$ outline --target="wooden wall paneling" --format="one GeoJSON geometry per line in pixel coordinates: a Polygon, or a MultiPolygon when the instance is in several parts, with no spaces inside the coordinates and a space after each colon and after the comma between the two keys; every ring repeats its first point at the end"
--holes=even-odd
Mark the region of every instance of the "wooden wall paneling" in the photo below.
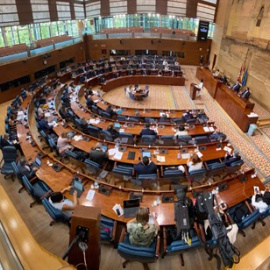
{"type": "MultiPolygon", "coordinates": [[[[32,83],[34,80],[34,73],[38,71],[54,65],[59,69],[59,63],[63,61],[68,59],[73,58],[75,63],[85,61],[85,52],[84,43],[82,42],[67,47],[55,50],[50,52],[51,57],[47,58],[47,65],[43,65],[43,59],[42,55],[36,56],[8,64],[2,65],[0,67],[0,74],[6,74],[0,77],[0,84],[28,75],[30,75],[31,81],[32,83]]],[[[0,92],[0,103],[7,101],[15,97],[19,92],[19,90],[24,86],[20,86],[16,88],[15,87],[3,92],[0,92]]]]}
{"type": "Polygon", "coordinates": [[[137,8],[136,1],[134,0],[127,0],[127,13],[130,14],[136,14],[137,12],[137,8]]]}
{"type": "Polygon", "coordinates": [[[58,21],[58,15],[57,11],[56,0],[48,0],[49,7],[50,19],[52,21],[58,21]]]}
{"type": "Polygon", "coordinates": [[[168,0],[163,0],[161,1],[156,1],[156,13],[159,14],[167,14],[167,4],[168,0]]]}
{"type": "Polygon", "coordinates": [[[33,19],[32,8],[30,0],[16,0],[16,3],[19,20],[20,25],[24,25],[33,23],[33,19]]]}
{"type": "Polygon", "coordinates": [[[128,39],[121,39],[121,44],[119,39],[102,40],[95,40],[89,39],[88,48],[88,52],[91,59],[98,59],[104,56],[101,52],[102,48],[107,50],[107,56],[109,56],[110,50],[129,50],[131,55],[135,55],[135,50],[146,50],[144,49],[153,50],[157,50],[158,55],[162,55],[162,52],[165,51],[184,52],[186,58],[177,58],[181,64],[198,65],[199,61],[200,55],[206,56],[207,50],[211,45],[211,40],[207,40],[207,42],[191,41],[173,40],[153,38],[154,39],[144,38],[137,39],[135,38],[128,39]]]}
{"type": "Polygon", "coordinates": [[[186,16],[192,18],[196,18],[197,16],[197,8],[198,0],[188,0],[187,3],[186,16]]]}
{"type": "Polygon", "coordinates": [[[100,15],[103,16],[109,16],[110,14],[110,7],[109,0],[104,0],[100,1],[101,3],[101,8],[100,15]]]}

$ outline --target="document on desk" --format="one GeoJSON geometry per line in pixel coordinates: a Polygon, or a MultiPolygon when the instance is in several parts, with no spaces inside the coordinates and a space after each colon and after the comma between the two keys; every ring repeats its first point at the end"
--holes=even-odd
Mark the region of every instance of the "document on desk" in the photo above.
{"type": "Polygon", "coordinates": [[[209,130],[212,132],[214,132],[215,128],[214,130],[214,127],[209,127],[209,130]]]}
{"type": "Polygon", "coordinates": [[[200,151],[199,151],[195,154],[197,154],[200,159],[203,155],[200,151]]]}
{"type": "Polygon", "coordinates": [[[182,153],[181,157],[182,155],[182,159],[189,159],[190,158],[190,154],[188,153],[182,153]]]}
{"type": "Polygon", "coordinates": [[[226,146],[222,149],[224,149],[224,151],[228,152],[230,155],[232,151],[232,149],[226,146]]]}
{"type": "Polygon", "coordinates": [[[122,159],[123,153],[124,152],[121,152],[117,151],[114,155],[114,159],[118,159],[118,160],[122,159]]]}
{"type": "Polygon", "coordinates": [[[72,138],[76,141],[79,141],[83,139],[83,136],[81,135],[77,135],[72,138]]]}
{"type": "Polygon", "coordinates": [[[46,117],[50,117],[51,113],[49,112],[47,112],[43,115],[46,117]]]}
{"type": "Polygon", "coordinates": [[[119,131],[120,133],[124,133],[125,131],[125,129],[120,129],[119,131]]]}
{"type": "Polygon", "coordinates": [[[109,149],[108,152],[109,156],[113,155],[119,150],[116,148],[111,148],[113,149],[109,149]]]}
{"type": "Polygon", "coordinates": [[[90,119],[89,122],[91,124],[98,124],[100,121],[100,119],[90,119]]]}
{"type": "Polygon", "coordinates": [[[209,127],[203,127],[203,128],[205,132],[209,132],[210,131],[209,127]]]}
{"type": "Polygon", "coordinates": [[[95,193],[95,190],[92,190],[90,189],[87,194],[86,199],[87,200],[92,201],[94,197],[95,193]]]}
{"type": "Polygon", "coordinates": [[[160,162],[165,162],[165,156],[159,156],[158,154],[157,159],[157,161],[160,162]]]}

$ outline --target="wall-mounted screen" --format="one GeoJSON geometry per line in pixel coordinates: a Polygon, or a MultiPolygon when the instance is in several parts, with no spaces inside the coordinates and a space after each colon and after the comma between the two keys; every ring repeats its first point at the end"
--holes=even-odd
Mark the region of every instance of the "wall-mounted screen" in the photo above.
{"type": "Polygon", "coordinates": [[[208,33],[209,26],[209,22],[205,21],[201,21],[199,22],[198,33],[197,40],[200,41],[207,41],[208,33]]]}

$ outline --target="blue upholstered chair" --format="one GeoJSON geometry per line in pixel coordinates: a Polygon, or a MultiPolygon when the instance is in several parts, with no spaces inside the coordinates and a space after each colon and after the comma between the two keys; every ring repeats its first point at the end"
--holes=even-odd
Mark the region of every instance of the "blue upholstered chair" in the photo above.
{"type": "Polygon", "coordinates": [[[134,172],[134,168],[133,164],[118,163],[117,165],[115,162],[115,165],[112,171],[114,173],[118,175],[125,176],[130,176],[130,177],[132,176],[134,172]]]}
{"type": "Polygon", "coordinates": [[[179,253],[181,262],[181,265],[184,266],[184,263],[183,252],[197,247],[201,246],[201,241],[199,237],[197,235],[195,230],[193,229],[190,230],[191,244],[192,245],[188,245],[184,240],[178,240],[174,241],[169,244],[167,242],[166,228],[164,226],[163,228],[163,239],[164,245],[163,247],[162,258],[164,258],[166,254],[172,254],[179,253]]]}
{"type": "Polygon", "coordinates": [[[241,158],[240,160],[234,162],[230,164],[230,165],[226,167],[225,171],[226,175],[222,178],[231,177],[239,172],[244,162],[241,158]]]}
{"type": "Polygon", "coordinates": [[[109,242],[113,242],[115,238],[116,233],[117,223],[116,221],[106,217],[102,215],[101,216],[101,228],[100,232],[101,240],[104,241],[109,242]]]}
{"type": "Polygon", "coordinates": [[[134,142],[134,138],[133,134],[129,133],[121,132],[119,134],[119,138],[121,141],[121,143],[128,144],[133,144],[134,142]]]}
{"type": "Polygon", "coordinates": [[[246,236],[245,232],[243,230],[248,227],[252,224],[252,229],[254,229],[256,224],[256,221],[261,220],[261,214],[258,209],[252,211],[247,202],[242,202],[232,207],[227,210],[227,214],[229,215],[229,219],[238,225],[239,231],[244,237],[246,236]],[[249,213],[245,216],[242,218],[241,222],[237,221],[234,215],[235,211],[239,208],[242,207],[243,204],[247,204],[246,205],[249,210],[249,213]]]}
{"type": "Polygon", "coordinates": [[[40,180],[37,179],[36,181],[32,182],[30,182],[26,176],[22,176],[22,178],[23,184],[28,193],[31,195],[34,200],[31,204],[30,202],[30,207],[39,202],[41,202],[42,199],[49,196],[49,195],[52,191],[48,185],[44,182],[40,180]]]}
{"type": "Polygon", "coordinates": [[[162,145],[169,146],[173,146],[174,144],[174,135],[161,135],[160,137],[160,141],[164,142],[162,144],[162,145]]]}
{"type": "Polygon", "coordinates": [[[90,125],[88,125],[86,129],[86,133],[90,135],[91,136],[98,138],[99,138],[100,134],[100,129],[97,127],[90,125]]]}
{"type": "Polygon", "coordinates": [[[223,163],[217,162],[213,163],[207,164],[208,169],[207,173],[207,177],[210,178],[214,178],[216,176],[220,177],[224,173],[226,168],[226,164],[222,162],[223,163]]]}
{"type": "Polygon", "coordinates": [[[201,136],[196,136],[194,137],[196,144],[205,144],[210,142],[210,141],[208,137],[209,136],[203,135],[201,136]]]}
{"type": "Polygon", "coordinates": [[[139,262],[143,264],[144,268],[145,269],[149,269],[148,264],[148,263],[152,263],[156,261],[159,255],[160,241],[160,239],[159,234],[156,238],[152,244],[148,247],[137,246],[130,244],[129,238],[129,234],[126,232],[126,228],[124,227],[121,234],[119,241],[118,248],[118,254],[126,260],[122,263],[124,269],[125,268],[127,263],[130,262],[139,262]]]}
{"type": "Polygon", "coordinates": [[[47,198],[43,198],[41,201],[46,211],[50,216],[52,219],[51,223],[50,221],[50,226],[51,226],[57,222],[63,222],[68,224],[70,220],[67,217],[61,210],[54,208],[48,200],[47,198]]]}
{"type": "Polygon", "coordinates": [[[145,145],[154,145],[156,141],[157,137],[156,135],[142,135],[141,139],[141,143],[145,145]]]}
{"type": "Polygon", "coordinates": [[[17,151],[15,146],[6,146],[2,148],[3,160],[3,164],[1,168],[1,174],[3,174],[5,179],[10,176],[12,177],[12,181],[13,179],[14,172],[11,163],[16,161],[17,157],[17,151]]]}
{"type": "Polygon", "coordinates": [[[206,174],[207,172],[205,168],[201,168],[203,169],[195,170],[194,170],[190,172],[189,173],[187,177],[189,181],[191,184],[191,185],[195,183],[196,181],[196,183],[200,183],[200,184],[205,180],[206,174]]]}
{"type": "Polygon", "coordinates": [[[100,131],[101,138],[107,141],[113,142],[112,141],[114,140],[112,134],[108,131],[103,129],[103,130],[100,131]]]}
{"type": "Polygon", "coordinates": [[[84,162],[86,165],[87,171],[88,169],[91,173],[96,174],[100,171],[101,168],[99,164],[91,160],[87,159],[85,159],[84,162]]]}

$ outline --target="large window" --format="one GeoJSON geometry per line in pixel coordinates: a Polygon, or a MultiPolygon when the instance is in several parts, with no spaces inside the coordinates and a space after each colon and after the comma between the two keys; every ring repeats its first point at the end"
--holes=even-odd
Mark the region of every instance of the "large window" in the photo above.
{"type": "Polygon", "coordinates": [[[41,39],[45,39],[50,37],[51,36],[50,33],[50,29],[49,27],[50,23],[41,23],[40,25],[41,39]]]}
{"type": "Polygon", "coordinates": [[[29,29],[29,25],[25,25],[27,26],[18,26],[18,31],[20,43],[27,43],[25,44],[30,45],[31,42],[29,29]]]}

